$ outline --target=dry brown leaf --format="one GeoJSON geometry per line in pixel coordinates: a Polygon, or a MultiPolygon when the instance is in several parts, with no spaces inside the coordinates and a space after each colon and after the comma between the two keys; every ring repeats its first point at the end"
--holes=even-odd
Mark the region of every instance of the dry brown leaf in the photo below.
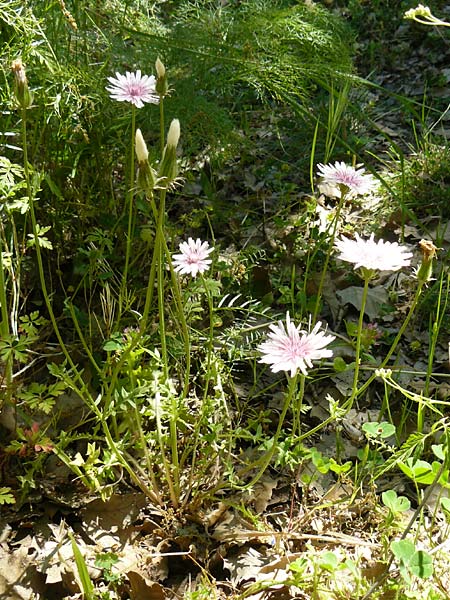
{"type": "Polygon", "coordinates": [[[135,571],[129,571],[127,574],[131,587],[130,600],[165,600],[167,596],[163,586],[156,582],[147,579],[135,571]]]}
{"type": "Polygon", "coordinates": [[[27,546],[23,543],[17,550],[11,551],[7,548],[0,546],[0,598],[10,600],[45,600],[44,594],[45,590],[42,580],[39,576],[33,564],[35,558],[29,555],[27,546]]]}
{"type": "Polygon", "coordinates": [[[266,509],[271,499],[273,494],[273,490],[277,487],[277,481],[272,479],[268,477],[263,477],[254,487],[252,492],[252,496],[250,499],[254,502],[255,511],[259,514],[263,513],[266,509]]]}

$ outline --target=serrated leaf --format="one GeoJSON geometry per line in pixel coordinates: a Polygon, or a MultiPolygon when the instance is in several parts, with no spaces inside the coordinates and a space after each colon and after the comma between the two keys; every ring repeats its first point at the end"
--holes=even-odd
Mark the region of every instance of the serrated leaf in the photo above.
{"type": "Polygon", "coordinates": [[[9,487],[1,487],[0,490],[0,505],[5,504],[13,504],[15,503],[15,499],[11,492],[11,488],[9,487]]]}

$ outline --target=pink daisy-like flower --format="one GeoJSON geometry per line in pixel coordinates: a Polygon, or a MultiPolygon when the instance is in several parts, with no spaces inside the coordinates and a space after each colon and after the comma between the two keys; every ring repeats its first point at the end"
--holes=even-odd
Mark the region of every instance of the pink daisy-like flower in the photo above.
{"type": "Polygon", "coordinates": [[[375,242],[373,233],[369,239],[364,240],[357,234],[355,234],[355,240],[343,237],[335,241],[335,246],[340,253],[338,257],[342,260],[354,264],[354,268],[364,268],[369,270],[390,271],[396,271],[406,266],[410,266],[410,260],[413,255],[405,246],[401,246],[396,242],[391,243],[381,240],[375,242]]]}
{"type": "Polygon", "coordinates": [[[111,85],[105,88],[110,94],[111,98],[116,100],[129,102],[138,108],[142,108],[145,103],[159,104],[159,96],[156,91],[156,81],[154,76],[141,75],[141,71],[139,69],[134,73],[126,72],[124,76],[116,72],[116,78],[112,77],[107,78],[111,85]]]}
{"type": "Polygon", "coordinates": [[[337,161],[334,165],[330,164],[326,165],[322,164],[317,165],[319,177],[323,178],[319,186],[322,192],[329,196],[335,196],[340,197],[343,192],[348,197],[353,197],[365,194],[373,190],[376,185],[376,181],[372,175],[366,174],[364,167],[356,168],[337,161]]]}
{"type": "Polygon", "coordinates": [[[277,325],[270,325],[270,331],[267,341],[259,345],[258,349],[263,355],[259,362],[271,365],[272,372],[287,371],[293,377],[299,369],[306,376],[308,368],[312,368],[312,361],[332,356],[332,351],[324,347],[334,340],[336,336],[326,335],[323,331],[319,331],[322,322],[318,322],[310,333],[302,330],[294,325],[290,319],[289,312],[286,312],[286,326],[280,320],[277,325]]]}
{"type": "Polygon", "coordinates": [[[179,247],[181,254],[173,254],[173,264],[176,272],[183,274],[190,274],[193,278],[199,273],[204,273],[209,267],[212,261],[208,257],[214,248],[209,248],[208,242],[202,242],[199,238],[194,241],[193,238],[188,238],[188,241],[180,243],[179,247]]]}

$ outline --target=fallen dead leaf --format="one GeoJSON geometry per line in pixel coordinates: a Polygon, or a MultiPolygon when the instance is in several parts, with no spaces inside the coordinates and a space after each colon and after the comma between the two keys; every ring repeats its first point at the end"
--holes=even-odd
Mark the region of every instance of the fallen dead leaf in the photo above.
{"type": "Polygon", "coordinates": [[[131,571],[127,573],[131,588],[130,597],[131,600],[165,600],[167,596],[162,585],[156,582],[150,581],[135,571],[131,571]]]}

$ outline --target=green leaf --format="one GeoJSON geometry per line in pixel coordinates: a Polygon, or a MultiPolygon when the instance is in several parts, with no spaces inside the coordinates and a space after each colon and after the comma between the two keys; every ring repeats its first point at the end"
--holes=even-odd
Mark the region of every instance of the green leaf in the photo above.
{"type": "Polygon", "coordinates": [[[315,467],[319,472],[323,474],[328,473],[330,466],[330,460],[328,457],[324,457],[321,452],[317,451],[314,447],[311,450],[311,458],[313,463],[315,467]]]}
{"type": "Polygon", "coordinates": [[[416,576],[422,579],[428,578],[432,575],[433,571],[433,561],[431,556],[426,551],[422,550],[417,550],[411,558],[408,566],[411,572],[416,576]]]}
{"type": "MultiPolygon", "coordinates": [[[[435,480],[438,472],[441,468],[442,464],[434,460],[432,464],[422,460],[415,461],[414,458],[410,458],[403,462],[399,462],[398,465],[403,472],[415,482],[425,485],[431,485],[435,480]]],[[[448,475],[448,471],[445,471],[439,479],[442,485],[447,485],[448,475]]]]}
{"type": "Polygon", "coordinates": [[[10,493],[12,488],[8,487],[1,487],[0,490],[0,505],[5,504],[14,504],[15,500],[14,496],[10,493]]]}
{"type": "Polygon", "coordinates": [[[397,496],[396,490],[388,490],[382,493],[382,500],[385,506],[393,513],[400,513],[409,510],[411,505],[409,499],[403,496],[397,496]]]}
{"type": "Polygon", "coordinates": [[[339,356],[338,356],[334,358],[333,365],[334,369],[336,373],[340,373],[346,371],[348,366],[343,358],[339,356]]]}
{"type": "Polygon", "coordinates": [[[335,571],[337,567],[339,562],[338,558],[334,552],[328,551],[321,555],[319,559],[318,564],[321,568],[333,572],[335,571]]]}
{"type": "Polygon", "coordinates": [[[385,439],[395,434],[396,430],[395,426],[390,423],[384,422],[379,423],[377,422],[367,422],[362,425],[362,429],[368,437],[372,437],[381,439],[385,439]]]}
{"type": "Polygon", "coordinates": [[[340,464],[336,462],[333,458],[330,458],[329,467],[330,470],[338,475],[349,472],[353,465],[351,461],[348,461],[343,464],[340,464]]]}
{"type": "Polygon", "coordinates": [[[303,557],[299,557],[294,561],[289,564],[289,570],[295,573],[302,574],[304,573],[307,568],[309,564],[308,560],[307,559],[303,557]]]}
{"type": "Polygon", "coordinates": [[[446,453],[442,444],[438,444],[440,445],[432,445],[431,447],[434,454],[439,460],[444,461],[446,457],[446,453]]]}
{"type": "Polygon", "coordinates": [[[117,554],[110,552],[107,552],[97,555],[95,562],[95,566],[100,568],[109,570],[118,562],[119,558],[117,554]]]}
{"type": "Polygon", "coordinates": [[[115,351],[123,349],[124,345],[124,342],[122,334],[118,333],[113,333],[115,334],[112,334],[110,339],[105,342],[103,346],[103,350],[108,351],[115,351]]]}
{"type": "Polygon", "coordinates": [[[89,575],[86,563],[76,542],[72,534],[69,532],[69,537],[71,541],[74,556],[78,574],[82,587],[84,598],[87,600],[95,600],[94,586],[92,581],[89,575]]]}
{"type": "Polygon", "coordinates": [[[450,498],[446,497],[441,497],[440,501],[441,503],[442,509],[446,512],[450,513],[450,498]]]}
{"type": "Polygon", "coordinates": [[[393,541],[391,544],[391,548],[393,553],[395,557],[405,565],[409,565],[410,561],[416,550],[414,543],[410,540],[404,539],[405,540],[393,541]]]}

